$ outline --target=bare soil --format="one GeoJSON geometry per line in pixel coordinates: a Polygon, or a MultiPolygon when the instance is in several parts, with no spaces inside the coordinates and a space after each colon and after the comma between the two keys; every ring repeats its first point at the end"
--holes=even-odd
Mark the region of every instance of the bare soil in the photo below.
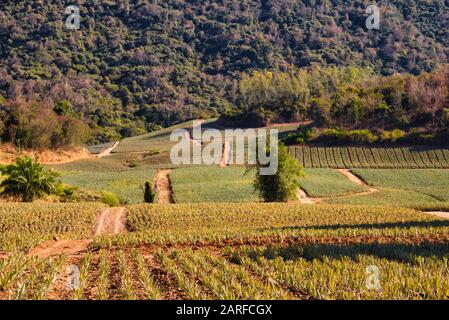
{"type": "Polygon", "coordinates": [[[314,204],[318,203],[318,200],[313,198],[310,198],[303,189],[300,188],[298,191],[297,196],[298,201],[302,203],[303,204],[314,204]]]}
{"type": "Polygon", "coordinates": [[[109,234],[118,234],[126,232],[126,208],[108,208],[101,213],[97,218],[94,234],[95,236],[109,234]]]}
{"type": "Polygon", "coordinates": [[[31,250],[28,254],[30,256],[37,256],[41,258],[45,258],[50,256],[63,254],[68,255],[72,255],[83,252],[87,250],[92,240],[63,240],[57,241],[53,240],[47,241],[43,243],[31,250]]]}
{"type": "Polygon", "coordinates": [[[113,151],[119,144],[121,142],[117,141],[116,141],[113,146],[102,151],[98,154],[95,156],[98,158],[102,158],[110,155],[113,151]]]}
{"type": "Polygon", "coordinates": [[[49,150],[40,151],[34,150],[19,151],[13,146],[9,144],[0,145],[0,163],[4,164],[8,164],[14,162],[17,158],[25,156],[36,158],[40,163],[45,164],[62,164],[80,160],[85,159],[91,159],[94,157],[84,148],[73,148],[69,149],[49,150]]]}
{"type": "Polygon", "coordinates": [[[365,186],[369,188],[369,192],[365,193],[366,194],[377,192],[379,191],[379,189],[371,187],[372,186],[367,185],[364,181],[347,169],[338,169],[337,171],[341,174],[343,175],[351,181],[359,185],[365,186]]]}
{"type": "MultiPolygon", "coordinates": [[[[88,250],[93,239],[85,239],[83,240],[53,240],[47,241],[32,249],[28,254],[30,256],[37,256],[43,258],[56,255],[65,254],[70,256],[82,253],[88,250]]],[[[93,236],[96,236],[112,234],[118,234],[126,232],[126,208],[108,208],[98,215],[95,227],[93,232],[93,236]]]]}
{"type": "Polygon", "coordinates": [[[158,197],[158,203],[163,204],[167,204],[174,203],[172,189],[170,180],[169,175],[171,171],[172,170],[159,170],[156,175],[156,181],[155,186],[158,197]]]}

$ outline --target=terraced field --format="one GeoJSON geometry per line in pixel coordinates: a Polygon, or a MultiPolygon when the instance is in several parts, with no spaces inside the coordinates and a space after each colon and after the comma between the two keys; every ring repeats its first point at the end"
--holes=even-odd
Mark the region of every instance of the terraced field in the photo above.
{"type": "Polygon", "coordinates": [[[386,168],[409,169],[440,168],[449,168],[449,149],[436,149],[421,147],[388,148],[372,147],[321,147],[293,146],[289,148],[290,154],[300,161],[303,166],[307,168],[348,168],[386,168]]]}

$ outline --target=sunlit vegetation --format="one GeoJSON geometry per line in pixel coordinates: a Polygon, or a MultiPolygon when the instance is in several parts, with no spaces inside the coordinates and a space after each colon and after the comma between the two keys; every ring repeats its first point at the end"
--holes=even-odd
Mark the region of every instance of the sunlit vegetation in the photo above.
{"type": "Polygon", "coordinates": [[[289,288],[301,293],[304,298],[317,299],[448,299],[448,244],[403,244],[399,243],[383,244],[375,243],[373,244],[323,244],[302,246],[250,248],[242,250],[235,249],[231,251],[234,261],[239,265],[289,288]]]}
{"type": "Polygon", "coordinates": [[[306,168],[371,168],[375,169],[380,168],[414,169],[437,168],[449,168],[449,148],[440,149],[421,147],[388,148],[376,147],[320,147],[294,146],[290,148],[290,154],[296,158],[306,168]]]}
{"type": "Polygon", "coordinates": [[[213,166],[203,166],[199,167],[179,168],[170,172],[170,177],[173,189],[175,203],[189,203],[212,202],[252,202],[259,201],[259,197],[253,188],[252,183],[254,179],[254,172],[247,173],[245,167],[235,167],[221,168],[213,166]]]}
{"type": "Polygon", "coordinates": [[[294,237],[322,237],[327,236],[338,237],[361,236],[410,236],[425,237],[429,235],[443,235],[448,230],[449,226],[445,220],[418,212],[412,209],[404,209],[391,206],[356,206],[334,205],[301,205],[297,203],[267,204],[258,203],[228,204],[212,203],[214,204],[177,204],[168,206],[160,205],[142,205],[129,207],[128,224],[132,232],[127,234],[114,237],[103,236],[95,239],[94,247],[108,247],[116,245],[126,245],[180,243],[199,243],[210,242],[219,243],[229,241],[240,243],[264,241],[264,239],[274,239],[281,241],[294,237]]]}
{"type": "Polygon", "coordinates": [[[67,184],[99,192],[104,191],[112,192],[114,194],[118,196],[122,203],[136,204],[144,202],[144,193],[143,189],[146,181],[152,181],[155,174],[155,170],[146,167],[119,171],[107,172],[91,172],[87,171],[83,172],[63,173],[61,176],[62,181],[67,184]]]}
{"type": "Polygon", "coordinates": [[[319,120],[338,119],[343,123],[366,124],[384,125],[383,120],[389,123],[414,124],[417,118],[432,121],[442,109],[441,73],[416,77],[398,75],[380,80],[365,70],[372,69],[374,74],[391,75],[397,73],[421,74],[447,62],[448,37],[445,32],[445,15],[449,6],[444,2],[406,1],[396,0],[384,5],[383,27],[372,37],[364,26],[366,4],[362,1],[336,1],[319,5],[307,2],[287,1],[281,4],[275,1],[235,0],[210,4],[199,1],[186,1],[147,3],[128,1],[118,3],[92,0],[82,5],[82,27],[77,37],[66,30],[63,22],[65,4],[61,2],[45,2],[21,3],[6,0],[2,8],[0,61],[0,128],[6,140],[25,146],[55,146],[81,143],[85,140],[103,142],[133,136],[187,119],[216,117],[228,111],[242,111],[239,106],[252,107],[253,101],[268,112],[275,110],[284,120],[307,114],[319,120]],[[264,87],[268,100],[260,101],[253,98],[260,78],[253,75],[253,70],[270,70],[262,80],[266,82],[270,74],[277,85],[264,87]],[[316,65],[358,66],[363,65],[369,68],[315,70],[306,75],[303,70],[316,65]],[[362,74],[371,82],[363,88],[356,82],[362,74]],[[297,68],[301,68],[300,76],[289,75],[297,68]],[[41,26],[49,21],[52,27],[47,30],[41,26]],[[436,99],[421,98],[429,94],[436,99]]]}
{"type": "Polygon", "coordinates": [[[77,238],[81,239],[90,237],[96,216],[106,205],[96,203],[68,204],[35,203],[31,204],[1,203],[0,210],[0,251],[20,251],[29,249],[36,246],[43,241],[53,239],[54,237],[69,238],[77,238]]]}
{"type": "Polygon", "coordinates": [[[441,201],[449,201],[449,171],[436,169],[432,170],[380,170],[358,169],[353,171],[370,185],[374,185],[386,188],[391,188],[414,191],[427,195],[441,201]]]}
{"type": "Polygon", "coordinates": [[[335,170],[329,169],[307,169],[305,172],[305,176],[301,182],[301,186],[307,193],[309,195],[313,197],[327,197],[345,195],[367,191],[369,189],[363,185],[359,185],[351,181],[335,170]]]}

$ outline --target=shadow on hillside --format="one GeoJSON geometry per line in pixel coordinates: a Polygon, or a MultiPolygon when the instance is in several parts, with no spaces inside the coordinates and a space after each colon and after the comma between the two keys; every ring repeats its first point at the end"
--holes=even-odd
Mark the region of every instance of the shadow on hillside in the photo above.
{"type": "Polygon", "coordinates": [[[434,257],[436,258],[449,257],[449,243],[441,243],[439,244],[424,242],[419,244],[391,243],[387,244],[377,243],[366,244],[362,243],[358,244],[324,244],[302,245],[292,245],[288,247],[281,248],[269,247],[262,251],[250,251],[248,254],[251,259],[255,260],[259,257],[264,257],[270,260],[280,257],[286,260],[296,260],[300,258],[310,261],[328,258],[336,259],[347,258],[357,261],[357,255],[368,255],[395,261],[410,263],[416,262],[418,257],[434,257]]]}

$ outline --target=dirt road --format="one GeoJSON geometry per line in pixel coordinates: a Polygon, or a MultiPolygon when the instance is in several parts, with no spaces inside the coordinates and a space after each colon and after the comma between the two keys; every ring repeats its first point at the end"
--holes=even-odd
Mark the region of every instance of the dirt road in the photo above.
{"type": "MultiPolygon", "coordinates": [[[[87,251],[93,239],[73,240],[60,240],[56,239],[54,240],[46,241],[28,252],[28,256],[37,256],[43,258],[61,254],[72,255],[87,251]]],[[[118,234],[126,232],[126,208],[107,208],[98,215],[92,235],[97,236],[113,234],[118,234]]]]}
{"type": "Polygon", "coordinates": [[[163,204],[165,204],[174,203],[173,198],[173,194],[170,180],[169,175],[171,171],[172,170],[159,170],[157,173],[155,186],[158,199],[158,203],[163,204]]]}
{"type": "Polygon", "coordinates": [[[121,142],[117,141],[116,141],[113,146],[102,151],[97,155],[97,158],[102,158],[110,155],[113,151],[119,144],[121,142]]]}
{"type": "Polygon", "coordinates": [[[358,185],[364,186],[368,188],[368,191],[361,192],[357,193],[353,193],[346,195],[335,196],[331,197],[327,197],[313,198],[308,196],[304,190],[300,189],[298,192],[297,197],[298,201],[304,204],[319,204],[322,200],[338,198],[343,198],[357,196],[363,196],[371,194],[380,191],[379,189],[372,187],[368,185],[362,180],[351,172],[350,170],[346,169],[339,169],[338,172],[343,175],[352,182],[358,185]]]}

